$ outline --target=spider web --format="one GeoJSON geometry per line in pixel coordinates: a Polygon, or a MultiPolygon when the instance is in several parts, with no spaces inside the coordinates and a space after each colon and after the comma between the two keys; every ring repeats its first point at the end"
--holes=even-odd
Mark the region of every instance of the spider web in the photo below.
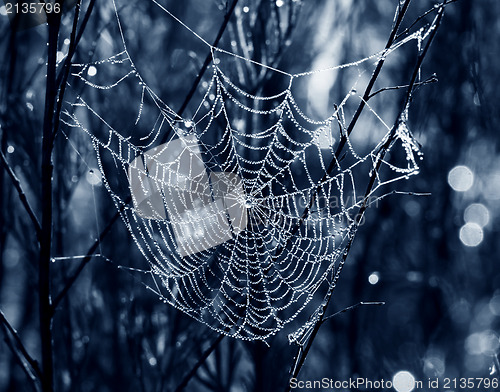
{"type": "MultiPolygon", "coordinates": [[[[368,151],[358,152],[346,131],[345,109],[362,98],[354,89],[365,69],[374,69],[378,60],[410,41],[425,38],[420,31],[398,42],[391,48],[354,62],[321,70],[292,74],[212,46],[157,2],[153,1],[164,12],[209,47],[212,57],[211,73],[203,84],[203,95],[190,117],[183,117],[163,101],[160,96],[141,74],[128,50],[117,7],[113,4],[122,50],[102,60],[72,65],[72,89],[79,92],[76,100],[65,113],[64,123],[68,126],[82,130],[89,138],[95,151],[103,182],[132,238],[149,266],[147,272],[153,283],[148,285],[162,300],[219,332],[241,339],[265,340],[291,322],[318,293],[321,286],[331,285],[338,263],[357,228],[355,215],[366,199],[357,191],[369,181],[381,147],[389,137],[391,129],[373,109],[367,106],[376,128],[384,130],[383,135],[368,151]],[[292,88],[303,78],[322,72],[338,71],[342,69],[354,69],[359,77],[327,118],[320,120],[309,117],[299,106],[292,88]],[[251,63],[280,77],[284,88],[270,95],[257,95],[239,86],[230,71],[235,62],[251,63]],[[136,112],[125,124],[113,125],[111,118],[117,115],[99,111],[97,102],[111,92],[119,95],[123,88],[127,95],[132,88],[137,94],[123,101],[135,102],[136,112]],[[347,141],[341,155],[337,149],[342,139],[347,141]],[[100,73],[106,75],[106,80],[99,80],[100,73]]],[[[418,173],[418,147],[402,118],[390,149],[399,149],[406,158],[402,167],[384,160],[369,198],[374,203],[382,186],[418,173]]],[[[303,334],[308,322],[297,333],[303,334]]]]}

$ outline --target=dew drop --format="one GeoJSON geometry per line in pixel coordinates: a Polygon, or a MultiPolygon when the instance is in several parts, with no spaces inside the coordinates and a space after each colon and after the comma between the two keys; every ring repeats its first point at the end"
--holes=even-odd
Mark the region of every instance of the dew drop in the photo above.
{"type": "Polygon", "coordinates": [[[97,68],[94,66],[90,66],[87,71],[87,74],[90,76],[95,76],[97,73],[97,68]]]}

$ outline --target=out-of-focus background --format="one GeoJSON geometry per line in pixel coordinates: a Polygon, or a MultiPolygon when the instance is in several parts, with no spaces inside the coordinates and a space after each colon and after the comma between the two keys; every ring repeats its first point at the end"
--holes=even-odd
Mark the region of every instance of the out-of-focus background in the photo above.
{"type": "MultiPolygon", "coordinates": [[[[364,224],[360,227],[329,308],[330,314],[362,301],[385,301],[385,306],[362,306],[330,319],[321,327],[299,378],[305,380],[364,378],[371,380],[391,380],[399,371],[408,371],[418,380],[472,377],[499,377],[500,293],[499,227],[500,201],[499,110],[500,3],[496,0],[459,0],[446,6],[445,16],[421,71],[424,79],[435,73],[439,82],[422,86],[414,96],[408,123],[424,154],[420,174],[395,186],[402,191],[426,193],[430,196],[390,195],[368,210],[364,224]]],[[[98,247],[107,258],[92,259],[57,308],[53,324],[56,391],[172,391],[217,337],[217,333],[162,302],[142,284],[135,274],[117,266],[140,264],[142,257],[120,220],[98,247]]],[[[397,0],[366,1],[240,0],[220,45],[250,56],[256,61],[293,73],[351,62],[382,50],[390,32],[397,0]],[[278,23],[289,24],[290,30],[277,31],[278,23]],[[287,13],[274,13],[274,6],[285,9],[287,13]]],[[[40,212],[40,172],[42,119],[44,114],[47,26],[25,19],[18,25],[9,20],[4,3],[0,8],[0,148],[19,180],[35,213],[40,212]]],[[[149,0],[127,4],[117,2],[127,47],[143,76],[168,105],[179,109],[207,54],[207,47],[149,0]]],[[[116,210],[98,175],[88,170],[97,167],[94,150],[87,140],[62,127],[54,151],[54,256],[65,257],[84,255],[116,210]]],[[[38,315],[37,236],[6,170],[1,168],[0,308],[33,358],[40,358],[38,315]]],[[[295,351],[284,332],[263,343],[224,339],[191,379],[185,391],[284,391],[295,351]]],[[[98,1],[93,10],[74,57],[74,63],[86,63],[118,53],[122,44],[112,1],[98,1]]],[[[307,78],[294,92],[310,116],[326,117],[350,87],[349,73],[324,73],[307,78]]],[[[209,42],[214,39],[229,5],[224,1],[164,1],[160,3],[209,42]]],[[[404,84],[414,68],[417,53],[414,47],[405,47],[388,60],[377,83],[378,88],[404,84]]],[[[0,348],[0,391],[32,390],[31,384],[5,342],[0,348]]],[[[96,93],[92,105],[103,110],[114,124],[137,110],[139,102],[130,97],[103,99],[96,93]]],[[[239,83],[247,90],[269,95],[277,80],[249,66],[239,74],[239,83]]],[[[52,263],[52,290],[59,293],[80,262],[77,257],[52,263]]],[[[388,91],[373,107],[382,118],[393,121],[401,103],[402,91],[388,91]]],[[[66,4],[59,46],[61,62],[67,52],[74,8],[66,4]]],[[[404,28],[434,6],[433,0],[416,1],[410,6],[404,28]]],[[[353,138],[360,146],[370,141],[370,129],[355,128],[353,138]]],[[[417,23],[424,27],[436,14],[432,13],[417,23]]],[[[68,86],[68,101],[80,93],[68,86]]],[[[98,76],[104,81],[107,71],[103,65],[98,76]]],[[[82,12],[88,8],[88,1],[82,1],[82,12]]]]}

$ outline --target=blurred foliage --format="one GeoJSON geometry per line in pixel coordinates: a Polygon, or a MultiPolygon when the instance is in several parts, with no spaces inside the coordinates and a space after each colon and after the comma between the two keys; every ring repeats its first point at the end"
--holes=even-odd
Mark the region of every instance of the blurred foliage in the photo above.
{"type": "MultiPolygon", "coordinates": [[[[401,191],[430,192],[432,196],[391,195],[367,211],[366,221],[359,231],[330,308],[332,313],[361,301],[386,301],[384,307],[361,307],[331,319],[320,330],[300,377],[311,380],[326,377],[341,380],[356,376],[389,380],[399,370],[409,370],[418,381],[433,377],[498,377],[500,318],[499,218],[500,202],[499,114],[495,107],[499,101],[500,3],[496,0],[460,0],[447,7],[445,19],[423,67],[423,79],[435,72],[440,82],[420,88],[410,109],[410,126],[425,153],[420,176],[398,186],[401,191]],[[489,216],[479,246],[466,247],[459,237],[467,207],[474,203],[484,205],[489,216]],[[458,165],[468,166],[475,177],[470,190],[455,192],[448,182],[449,170],[458,165]],[[380,280],[370,285],[368,277],[374,273],[380,280]]],[[[142,256],[119,221],[100,247],[99,253],[108,257],[94,257],[57,309],[53,324],[57,391],[172,391],[217,337],[212,331],[165,304],[143,286],[137,276],[118,266],[140,266],[142,256]]],[[[277,11],[271,1],[241,0],[220,45],[255,61],[294,72],[355,60],[382,49],[392,24],[394,1],[308,1],[284,0],[286,12],[277,11]]],[[[15,32],[4,14],[0,16],[0,147],[18,177],[35,212],[39,211],[41,130],[44,106],[45,25],[15,32]]],[[[94,152],[83,137],[66,128],[57,138],[54,156],[54,256],[83,255],[116,210],[102,186],[89,183],[89,170],[96,167],[94,152]]],[[[208,49],[165,15],[151,1],[121,5],[125,37],[138,66],[170,107],[179,108],[201,66],[208,49]]],[[[0,235],[0,307],[33,357],[40,358],[36,301],[38,249],[35,232],[4,169],[0,173],[1,230],[0,235]]],[[[284,331],[266,344],[223,339],[185,390],[208,391],[283,391],[295,350],[284,331]]],[[[115,54],[120,45],[112,6],[106,1],[97,3],[73,61],[86,62],[115,54]]],[[[226,1],[169,1],[165,6],[208,41],[213,39],[224,17],[226,1]]],[[[296,93],[306,109],[319,117],[343,96],[352,76],[340,73],[329,79],[305,81],[296,93]]],[[[244,69],[234,68],[234,75],[246,90],[265,95],[283,87],[277,76],[249,63],[244,69]]],[[[32,390],[24,373],[5,344],[0,351],[0,391],[32,390]]],[[[388,62],[378,82],[381,86],[404,84],[415,62],[415,51],[402,51],[388,62]]],[[[127,117],[136,115],[137,101],[109,99],[96,100],[93,105],[110,115],[115,127],[128,123],[127,117]]],[[[52,266],[52,292],[58,293],[78,264],[78,259],[56,261],[52,266]]],[[[374,108],[385,118],[394,118],[402,93],[389,91],[374,100],[374,108]]],[[[73,14],[69,10],[64,16],[59,50],[65,54],[73,14]]],[[[406,20],[413,20],[434,5],[433,0],[415,1],[406,20]]],[[[354,139],[362,142],[370,139],[369,131],[355,130],[354,139]]],[[[187,111],[192,110],[204,90],[200,87],[187,111]]],[[[115,77],[100,69],[100,77],[115,77]]]]}

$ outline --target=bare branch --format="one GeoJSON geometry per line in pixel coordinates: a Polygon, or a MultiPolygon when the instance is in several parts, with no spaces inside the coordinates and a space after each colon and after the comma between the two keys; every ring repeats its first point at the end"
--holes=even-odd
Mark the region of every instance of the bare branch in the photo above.
{"type": "MultiPolygon", "coordinates": [[[[44,116],[42,134],[41,169],[41,207],[42,215],[40,241],[40,250],[38,268],[39,311],[40,329],[40,336],[42,356],[42,389],[46,392],[52,392],[54,388],[53,344],[52,339],[52,313],[50,279],[50,272],[52,240],[53,212],[53,169],[52,158],[54,143],[53,135],[54,119],[54,114],[58,89],[56,84],[57,48],[61,22],[61,13],[47,13],[48,26],[47,69],[44,116]]],[[[61,1],[57,2],[61,5],[61,1]]]]}
{"type": "MultiPolygon", "coordinates": [[[[66,84],[70,71],[71,63],[71,59],[75,51],[76,45],[76,32],[80,13],[81,5],[81,0],[78,0],[76,4],[72,29],[70,36],[70,42],[69,46],[68,55],[64,63],[63,68],[61,72],[56,80],[56,85],[59,86],[59,91],[57,99],[55,112],[54,115],[54,124],[52,134],[52,139],[55,139],[59,129],[60,121],[60,115],[62,107],[63,100],[66,88],[66,84]],[[61,80],[58,78],[61,77],[61,80]]],[[[87,15],[91,15],[87,13],[87,15]]]]}
{"type": "Polygon", "coordinates": [[[191,370],[186,374],[180,384],[176,387],[175,392],[181,392],[187,385],[191,379],[196,373],[199,368],[220,343],[223,339],[225,335],[220,334],[214,342],[205,350],[191,370]]]}
{"type": "MultiPolygon", "coordinates": [[[[212,52],[209,52],[195,80],[192,85],[190,90],[187,95],[177,114],[181,117],[184,112],[192,98],[206,70],[212,61],[212,52]]],[[[218,46],[220,40],[227,26],[237,4],[239,0],[234,0],[230,8],[226,11],[226,15],[215,39],[212,45],[214,48],[218,46]]],[[[165,143],[168,139],[169,135],[169,132],[166,132],[162,139],[161,143],[165,143]]]]}
{"type": "MultiPolygon", "coordinates": [[[[74,54],[84,32],[87,24],[89,20],[95,4],[95,0],[91,0],[84,17],[81,24],[80,28],[75,38],[73,48],[71,45],[71,41],[69,47],[68,54],[64,62],[62,69],[58,74],[56,82],[58,86],[60,86],[65,74],[65,69],[70,67],[72,58],[74,54]]],[[[79,4],[81,4],[81,0],[79,0],[79,4]]],[[[74,23],[73,29],[76,27],[74,23]]]]}
{"type": "Polygon", "coordinates": [[[39,242],[41,237],[41,227],[39,222],[22,188],[20,181],[17,177],[13,170],[10,166],[5,156],[1,150],[0,155],[2,162],[2,166],[4,167],[12,181],[15,188],[19,196],[21,202],[29,216],[35,228],[36,235],[39,242]]]}
{"type": "MultiPolygon", "coordinates": [[[[404,89],[409,87],[408,83],[407,85],[405,85],[395,86],[382,88],[369,95],[368,99],[370,99],[376,95],[385,91],[396,90],[404,89]]],[[[420,86],[433,83],[438,82],[437,76],[434,74],[429,77],[429,78],[422,82],[415,83],[415,86],[420,86]]]]}
{"type": "MultiPolygon", "coordinates": [[[[323,177],[319,182],[320,185],[325,182],[330,174],[338,164],[340,155],[341,155],[347,141],[364,109],[369,98],[373,87],[381,71],[385,61],[385,57],[383,55],[379,60],[356,111],[346,131],[344,132],[341,126],[341,137],[333,158],[330,163],[323,177]]],[[[305,220],[308,216],[320,190],[321,186],[319,185],[313,194],[309,203],[298,222],[290,233],[285,244],[277,248],[274,258],[279,257],[286,248],[289,242],[294,235],[298,231],[305,220]]],[[[391,32],[385,47],[386,50],[390,49],[395,41],[397,32],[403,20],[407,10],[412,0],[406,0],[404,4],[400,6],[398,16],[396,22],[392,28],[391,32]]]]}
{"type": "Polygon", "coordinates": [[[441,9],[439,8],[455,2],[459,0],[447,0],[440,5],[436,5],[436,6],[430,9],[423,14],[416,18],[414,22],[407,28],[397,35],[396,39],[398,39],[409,32],[417,23],[428,15],[435,11],[441,9]]]}
{"type": "MultiPolygon", "coordinates": [[[[396,136],[396,131],[399,125],[402,116],[411,101],[412,94],[414,90],[419,70],[441,22],[444,13],[444,9],[446,2],[442,2],[437,15],[430,28],[430,33],[425,46],[418,58],[412,74],[402,108],[386,142],[382,145],[377,156],[371,176],[365,192],[363,202],[356,216],[352,231],[349,237],[349,241],[344,251],[332,281],[325,296],[321,311],[308,340],[305,348],[299,347],[291,372],[291,378],[297,377],[303,365],[314,340],[325,318],[324,315],[329,304],[335,287],[348,255],[354,239],[354,235],[369,204],[369,196],[372,191],[379,171],[384,158],[396,136]]],[[[392,37],[399,27],[397,22],[391,34],[392,37]]],[[[357,118],[354,117],[348,129],[352,129],[351,124],[357,118]]],[[[365,96],[369,95],[368,88],[365,92],[365,96]]],[[[285,390],[290,391],[290,383],[285,390]]],[[[409,4],[411,0],[407,0],[405,5],[409,4]]],[[[403,5],[402,13],[406,11],[403,5]]]]}
{"type": "Polygon", "coordinates": [[[355,309],[361,306],[380,306],[385,305],[385,302],[381,301],[375,302],[364,302],[362,301],[341,310],[329,316],[325,317],[322,321],[322,323],[337,316],[341,314],[355,309]]]}
{"type": "Polygon", "coordinates": [[[87,252],[86,256],[82,260],[75,271],[72,275],[66,282],[65,286],[61,291],[55,298],[52,305],[52,315],[55,311],[55,310],[69,290],[73,285],[89,261],[95,256],[94,254],[102,240],[104,239],[120,216],[120,212],[117,212],[108,223],[97,239],[87,252]]]}
{"type": "Polygon", "coordinates": [[[0,309],[0,323],[6,337],[5,340],[12,352],[34,386],[35,390],[38,390],[41,376],[41,371],[37,361],[30,356],[22,342],[17,332],[9,322],[2,311],[0,309]]]}

